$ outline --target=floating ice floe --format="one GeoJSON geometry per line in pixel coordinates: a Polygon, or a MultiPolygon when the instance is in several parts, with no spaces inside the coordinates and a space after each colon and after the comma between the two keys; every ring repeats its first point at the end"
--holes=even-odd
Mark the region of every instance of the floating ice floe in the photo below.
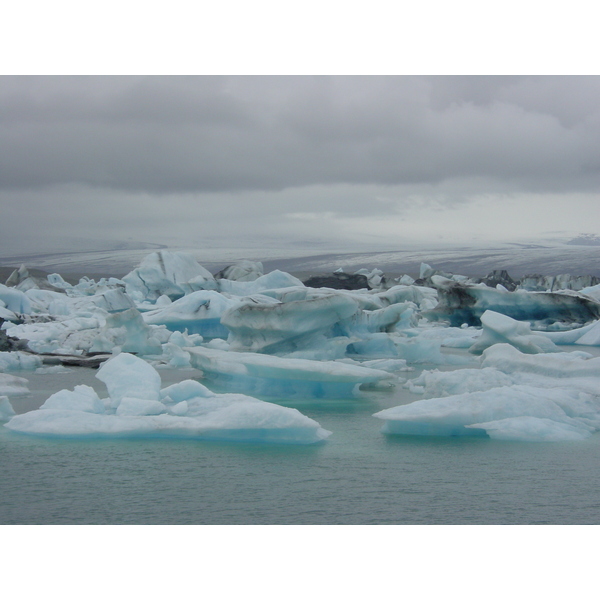
{"type": "Polygon", "coordinates": [[[584,353],[524,354],[509,344],[497,344],[485,350],[481,362],[482,370],[466,369],[449,373],[424,373],[408,385],[411,390],[431,394],[438,393],[446,397],[434,397],[381,411],[373,416],[387,421],[381,431],[388,434],[411,435],[444,435],[453,436],[470,435],[487,436],[497,439],[531,441],[564,441],[585,439],[600,428],[600,358],[595,359],[584,353]]]}
{"type": "Polygon", "coordinates": [[[215,394],[197,381],[187,380],[161,390],[159,374],[144,360],[123,352],[109,361],[98,371],[98,378],[107,385],[109,397],[102,400],[90,386],[75,386],[74,391],[62,390],[47,399],[40,409],[11,417],[11,404],[0,400],[0,415],[10,419],[4,426],[12,431],[32,435],[56,437],[93,438],[113,437],[190,438],[194,439],[292,444],[311,444],[323,441],[331,434],[314,421],[294,409],[283,407],[241,394],[215,394]]]}
{"type": "Polygon", "coordinates": [[[294,358],[283,358],[252,353],[230,352],[205,348],[188,349],[192,366],[201,370],[207,379],[215,381],[233,391],[259,395],[263,397],[286,398],[353,398],[361,385],[373,388],[386,389],[394,385],[397,379],[393,374],[379,369],[375,369],[334,361],[319,361],[294,358]]]}

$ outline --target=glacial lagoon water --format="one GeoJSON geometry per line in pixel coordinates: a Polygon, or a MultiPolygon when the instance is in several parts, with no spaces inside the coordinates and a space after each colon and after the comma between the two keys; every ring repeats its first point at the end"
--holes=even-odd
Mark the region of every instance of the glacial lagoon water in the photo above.
{"type": "MultiPolygon", "coordinates": [[[[366,392],[361,399],[279,402],[300,410],[334,433],[325,443],[313,446],[286,446],[205,442],[186,440],[54,440],[18,435],[0,427],[0,524],[236,524],[407,524],[470,524],[600,524],[600,434],[579,442],[543,443],[502,442],[483,438],[446,438],[385,436],[379,432],[383,422],[371,416],[380,410],[420,398],[398,386],[393,392],[366,392]]],[[[29,379],[30,396],[11,400],[18,413],[37,408],[52,392],[84,383],[105,395],[103,384],[94,378],[95,370],[73,367],[67,372],[51,374],[20,373],[29,379]]],[[[163,386],[198,375],[198,371],[161,369],[163,386]]]]}

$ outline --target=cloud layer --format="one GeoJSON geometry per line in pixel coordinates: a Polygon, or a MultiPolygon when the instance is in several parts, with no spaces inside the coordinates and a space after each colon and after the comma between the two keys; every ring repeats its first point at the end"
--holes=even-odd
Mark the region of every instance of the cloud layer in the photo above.
{"type": "Polygon", "coordinates": [[[483,178],[501,185],[538,191],[595,189],[600,179],[600,78],[594,77],[218,77],[2,77],[0,96],[2,187],[25,188],[54,184],[75,183],[152,193],[263,190],[322,184],[436,184],[453,179],[483,178]]]}
{"type": "Polygon", "coordinates": [[[393,239],[393,235],[440,236],[444,230],[458,239],[469,229],[492,233],[486,213],[507,226],[527,217],[531,232],[598,227],[588,213],[597,205],[600,180],[600,77],[360,76],[336,77],[264,76],[132,77],[7,77],[0,77],[0,202],[18,230],[26,226],[34,239],[76,230],[98,238],[144,237],[186,240],[220,234],[227,239],[269,235],[303,241],[337,237],[348,240],[362,232],[365,240],[393,239]],[[567,210],[575,202],[588,216],[579,220],[567,210]],[[499,206],[509,206],[516,213],[499,220],[499,206]],[[533,223],[536,211],[542,222],[533,223]],[[547,205],[548,215],[538,212],[547,205]]]}

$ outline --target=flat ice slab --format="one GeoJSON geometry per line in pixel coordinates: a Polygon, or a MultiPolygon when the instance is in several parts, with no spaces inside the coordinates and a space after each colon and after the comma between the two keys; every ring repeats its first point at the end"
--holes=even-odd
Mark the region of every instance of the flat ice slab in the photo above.
{"type": "Polygon", "coordinates": [[[226,351],[204,348],[189,348],[190,362],[194,367],[200,369],[207,378],[226,384],[228,389],[267,397],[304,398],[350,398],[356,394],[356,388],[361,385],[391,387],[398,378],[386,371],[332,361],[318,361],[303,359],[287,358],[251,353],[226,351]]]}

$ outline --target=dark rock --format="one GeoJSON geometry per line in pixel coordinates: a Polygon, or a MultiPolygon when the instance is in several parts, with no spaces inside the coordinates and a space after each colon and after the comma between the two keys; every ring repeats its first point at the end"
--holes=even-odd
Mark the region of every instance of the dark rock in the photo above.
{"type": "Polygon", "coordinates": [[[481,281],[490,287],[495,287],[499,284],[506,288],[509,291],[514,291],[517,287],[517,283],[511,278],[506,270],[494,270],[484,278],[481,281]]]}
{"type": "MultiPolygon", "coordinates": [[[[17,338],[7,335],[5,330],[0,329],[0,352],[7,352],[27,349],[27,340],[21,340],[17,338]]],[[[4,322],[4,319],[0,318],[0,328],[4,322]]]]}
{"type": "Polygon", "coordinates": [[[303,282],[305,286],[315,288],[324,288],[347,290],[369,289],[367,276],[359,274],[349,274],[336,272],[329,275],[319,275],[313,276],[303,282]]]}
{"type": "Polygon", "coordinates": [[[110,354],[102,353],[104,354],[94,353],[94,355],[88,356],[63,355],[53,354],[40,354],[39,356],[42,358],[43,364],[52,366],[56,365],[85,367],[92,368],[98,368],[103,363],[113,356],[110,354]]]}

